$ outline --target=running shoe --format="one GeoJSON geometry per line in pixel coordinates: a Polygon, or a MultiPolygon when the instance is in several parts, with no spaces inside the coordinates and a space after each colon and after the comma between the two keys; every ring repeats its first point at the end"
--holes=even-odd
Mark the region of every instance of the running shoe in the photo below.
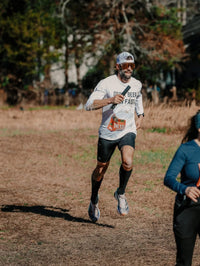
{"type": "Polygon", "coordinates": [[[116,192],[115,190],[114,196],[117,201],[118,199],[118,205],[117,209],[119,214],[123,216],[127,215],[129,211],[129,209],[125,194],[118,194],[117,190],[116,192]]]}
{"type": "Polygon", "coordinates": [[[90,204],[88,209],[88,213],[90,218],[94,223],[99,220],[100,216],[100,211],[98,207],[98,202],[97,204],[93,204],[90,200],[90,204]]]}

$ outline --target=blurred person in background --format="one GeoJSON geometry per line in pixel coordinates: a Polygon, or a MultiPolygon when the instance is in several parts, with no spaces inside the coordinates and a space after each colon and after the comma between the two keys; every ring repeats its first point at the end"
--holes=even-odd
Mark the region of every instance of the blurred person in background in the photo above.
{"type": "Polygon", "coordinates": [[[171,162],[164,178],[164,184],[177,193],[175,199],[174,210],[173,229],[177,248],[176,259],[176,266],[187,266],[192,265],[193,252],[197,235],[200,234],[200,196],[199,183],[198,183],[200,176],[200,110],[190,119],[190,125],[184,137],[171,162]],[[180,172],[180,182],[176,179],[180,172]]]}
{"type": "Polygon", "coordinates": [[[133,165],[133,157],[135,146],[135,140],[137,131],[141,126],[144,114],[141,91],[142,85],[140,81],[132,77],[132,74],[135,67],[135,64],[133,55],[127,52],[122,52],[117,56],[116,65],[116,73],[104,79],[99,82],[90,96],[85,106],[86,110],[96,110],[102,108],[102,120],[99,130],[99,134],[97,154],[97,163],[91,177],[91,188],[92,186],[91,197],[88,212],[90,219],[95,223],[100,217],[100,211],[98,205],[99,198],[98,193],[103,179],[111,159],[116,147],[120,150],[122,162],[119,171],[119,186],[113,195],[118,202],[118,212],[122,215],[127,215],[129,211],[127,200],[125,194],[125,190],[130,176],[131,176],[133,165]],[[135,121],[135,111],[137,115],[137,121],[135,121]],[[127,88],[126,92],[122,93],[127,88]]]}

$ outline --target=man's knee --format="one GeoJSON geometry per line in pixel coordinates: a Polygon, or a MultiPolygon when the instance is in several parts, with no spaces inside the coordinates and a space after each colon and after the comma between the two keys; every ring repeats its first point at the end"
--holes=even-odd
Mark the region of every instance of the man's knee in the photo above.
{"type": "Polygon", "coordinates": [[[133,168],[133,164],[132,160],[125,160],[122,162],[122,166],[125,171],[131,171],[133,168]]]}
{"type": "Polygon", "coordinates": [[[92,178],[97,181],[98,181],[102,180],[107,169],[109,164],[109,162],[104,163],[100,162],[97,162],[97,165],[93,173],[92,178]]]}
{"type": "Polygon", "coordinates": [[[126,145],[127,146],[123,146],[121,150],[122,162],[122,166],[125,171],[129,171],[132,170],[133,166],[133,159],[134,151],[133,147],[126,145]]]}

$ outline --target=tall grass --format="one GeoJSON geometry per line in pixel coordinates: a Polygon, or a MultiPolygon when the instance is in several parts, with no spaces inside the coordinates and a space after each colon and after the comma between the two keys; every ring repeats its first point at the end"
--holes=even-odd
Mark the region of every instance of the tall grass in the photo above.
{"type": "MultiPolygon", "coordinates": [[[[7,128],[13,127],[19,131],[22,127],[24,131],[26,129],[37,130],[64,130],[75,129],[79,130],[86,129],[96,129],[96,133],[98,134],[98,128],[101,121],[101,110],[94,111],[76,110],[71,110],[67,108],[65,109],[56,109],[30,110],[26,109],[23,111],[16,109],[0,110],[0,122],[1,128],[7,128]]],[[[178,106],[171,107],[163,105],[158,106],[154,106],[146,107],[144,111],[145,114],[143,126],[144,129],[148,129],[156,131],[163,131],[172,132],[177,131],[184,130],[188,123],[188,119],[198,111],[198,106],[192,107],[176,107],[178,106]]]]}
{"type": "Polygon", "coordinates": [[[171,107],[164,105],[160,105],[158,106],[154,106],[145,108],[145,120],[143,126],[145,129],[154,128],[164,129],[164,128],[172,132],[182,130],[186,128],[188,124],[190,118],[196,113],[199,108],[198,106],[187,107],[183,107],[175,106],[171,107]]]}

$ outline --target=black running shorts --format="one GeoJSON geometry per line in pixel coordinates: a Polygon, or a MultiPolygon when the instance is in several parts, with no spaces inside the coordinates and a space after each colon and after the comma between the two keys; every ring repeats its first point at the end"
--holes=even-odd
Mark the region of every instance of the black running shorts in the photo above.
{"type": "Polygon", "coordinates": [[[110,159],[115,150],[115,149],[117,145],[119,150],[121,150],[122,147],[126,145],[133,147],[135,150],[135,144],[136,134],[132,133],[127,133],[127,134],[122,137],[122,138],[115,140],[108,140],[101,138],[99,138],[98,143],[97,160],[100,162],[106,162],[110,161],[110,159]]]}

